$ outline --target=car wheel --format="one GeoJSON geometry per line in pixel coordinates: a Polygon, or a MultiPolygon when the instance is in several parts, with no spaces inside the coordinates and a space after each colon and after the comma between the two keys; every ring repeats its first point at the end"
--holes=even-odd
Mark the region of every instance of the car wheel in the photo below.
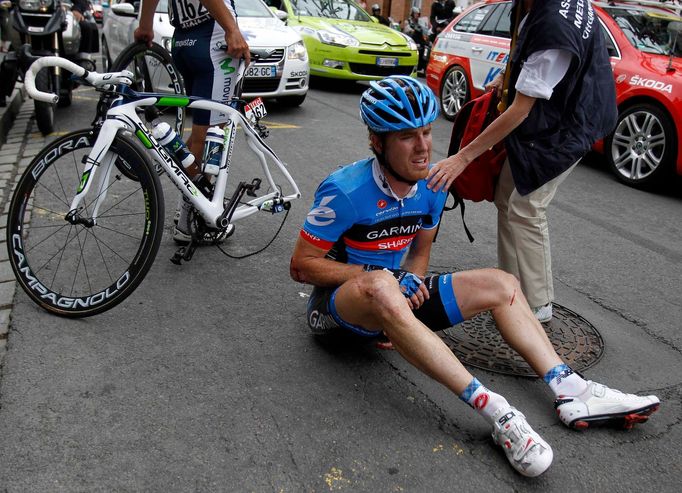
{"type": "Polygon", "coordinates": [[[470,97],[470,92],[469,85],[466,74],[463,68],[459,66],[453,66],[447,70],[442,82],[440,95],[441,109],[444,115],[447,119],[452,121],[457,113],[465,103],[469,101],[470,97]]]}
{"type": "Polygon", "coordinates": [[[306,97],[306,93],[302,95],[296,95],[292,96],[280,97],[277,100],[280,105],[288,107],[297,107],[301,105],[304,101],[306,97]]]}
{"type": "Polygon", "coordinates": [[[108,48],[108,45],[104,36],[102,36],[101,45],[102,60],[103,72],[109,72],[111,65],[111,60],[108,48]]]}
{"type": "Polygon", "coordinates": [[[631,186],[642,187],[658,183],[672,172],[677,148],[674,123],[666,112],[654,105],[643,103],[631,106],[619,114],[615,131],[605,140],[605,150],[610,167],[619,180],[631,186]]]}

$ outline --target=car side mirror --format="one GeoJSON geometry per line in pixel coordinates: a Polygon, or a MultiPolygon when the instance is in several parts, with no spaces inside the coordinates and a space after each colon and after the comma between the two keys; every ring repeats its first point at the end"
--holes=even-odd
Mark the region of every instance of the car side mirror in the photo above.
{"type": "Polygon", "coordinates": [[[370,20],[371,18],[372,22],[377,23],[379,23],[378,19],[376,17],[372,16],[370,16],[370,20]]]}
{"type": "Polygon", "coordinates": [[[279,19],[285,23],[288,18],[288,13],[271,6],[270,9],[274,12],[278,19],[279,19]]]}
{"type": "Polygon", "coordinates": [[[132,4],[126,3],[118,3],[111,6],[111,11],[117,15],[125,17],[137,17],[137,12],[135,8],[132,4]]]}

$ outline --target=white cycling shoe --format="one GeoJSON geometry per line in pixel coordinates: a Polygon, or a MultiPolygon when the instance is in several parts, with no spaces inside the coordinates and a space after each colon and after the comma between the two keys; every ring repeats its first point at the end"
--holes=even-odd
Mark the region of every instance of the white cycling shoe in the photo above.
{"type": "Polygon", "coordinates": [[[497,411],[493,417],[494,422],[492,435],[494,442],[502,447],[510,463],[520,474],[530,477],[538,476],[547,470],[553,461],[553,451],[547,442],[531,428],[523,414],[513,407],[507,407],[497,411]]]}
{"type": "Polygon", "coordinates": [[[580,430],[597,425],[609,424],[622,427],[630,430],[635,424],[647,421],[649,416],[658,409],[660,402],[655,395],[643,396],[623,393],[592,381],[587,381],[588,387],[581,395],[572,397],[561,396],[556,399],[554,405],[561,421],[569,427],[580,430]]]}

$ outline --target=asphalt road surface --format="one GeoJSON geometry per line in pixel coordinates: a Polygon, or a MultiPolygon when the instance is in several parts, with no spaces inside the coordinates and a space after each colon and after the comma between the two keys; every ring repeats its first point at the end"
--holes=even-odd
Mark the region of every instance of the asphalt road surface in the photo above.
{"type": "MultiPolygon", "coordinates": [[[[167,227],[156,262],[139,288],[116,309],[85,320],[64,320],[43,311],[17,291],[0,387],[0,491],[203,491],[290,492],[360,491],[375,492],[509,491],[677,491],[682,481],[677,451],[681,442],[682,293],[682,195],[678,184],[659,194],[635,190],[618,183],[597,158],[578,167],[561,187],[550,210],[556,301],[588,319],[601,332],[606,350],[600,362],[585,373],[587,377],[630,392],[658,394],[663,404],[651,421],[628,432],[603,428],[580,433],[566,429],[554,415],[551,393],[541,381],[473,370],[479,379],[517,405],[554,449],[554,465],[542,477],[528,480],[515,473],[492,442],[483,420],[464,404],[404,362],[397,353],[365,345],[324,344],[310,336],[303,313],[309,287],[293,283],[288,276],[289,256],[317,185],[333,168],[369,155],[367,134],[358,117],[359,86],[328,88],[316,86],[300,108],[286,109],[269,104],[270,146],[287,162],[303,193],[274,243],[260,254],[240,260],[229,259],[215,248],[201,248],[191,262],[178,266],[168,261],[175,249],[167,227]]],[[[446,214],[430,265],[433,271],[495,266],[495,207],[487,203],[467,207],[467,222],[477,241],[467,242],[458,212],[446,214]]],[[[266,244],[283,216],[262,217],[242,223],[224,248],[232,254],[247,254],[266,244]]],[[[59,133],[84,126],[94,112],[95,94],[87,89],[76,92],[72,109],[57,112],[59,133]]],[[[451,124],[442,118],[434,124],[434,161],[445,156],[451,124]]],[[[235,152],[233,177],[248,177],[252,169],[241,153],[235,152]]],[[[168,186],[166,197],[167,224],[171,223],[177,193],[168,186]]]]}

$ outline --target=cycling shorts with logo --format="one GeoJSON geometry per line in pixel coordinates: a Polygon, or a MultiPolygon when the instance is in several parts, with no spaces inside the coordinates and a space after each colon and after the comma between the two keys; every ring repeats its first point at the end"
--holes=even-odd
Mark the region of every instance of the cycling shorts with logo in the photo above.
{"type": "MultiPolygon", "coordinates": [[[[191,29],[176,29],[172,49],[172,58],[183,78],[188,95],[211,99],[221,102],[226,102],[234,97],[236,88],[236,79],[239,60],[231,57],[226,51],[225,32],[217,22],[211,20],[191,29]]],[[[203,110],[193,110],[193,123],[201,125],[212,125],[224,123],[228,120],[227,114],[222,112],[203,110]]]]}
{"type": "MultiPolygon", "coordinates": [[[[452,273],[425,277],[424,282],[429,292],[430,298],[423,303],[414,313],[417,318],[433,331],[439,331],[461,323],[464,319],[458,306],[452,286],[452,273]]],[[[335,298],[338,288],[327,288],[315,287],[307,304],[307,316],[308,324],[314,334],[323,335],[334,333],[341,329],[350,331],[358,335],[368,337],[378,336],[382,332],[372,331],[357,325],[350,324],[342,319],[336,310],[335,303],[335,298]]]]}

